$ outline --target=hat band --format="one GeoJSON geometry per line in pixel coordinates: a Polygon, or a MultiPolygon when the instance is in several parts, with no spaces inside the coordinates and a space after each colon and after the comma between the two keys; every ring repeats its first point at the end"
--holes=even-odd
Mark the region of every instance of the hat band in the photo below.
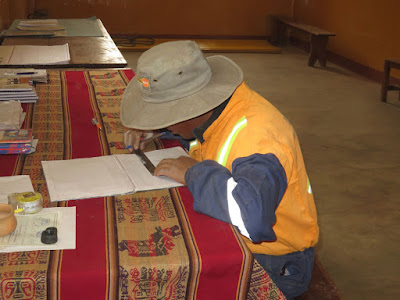
{"type": "Polygon", "coordinates": [[[152,103],[161,103],[168,102],[183,98],[189,96],[198,92],[208,85],[211,79],[212,75],[211,69],[209,68],[203,72],[202,76],[198,76],[195,80],[189,80],[184,84],[180,83],[167,89],[163,88],[164,89],[158,91],[153,88],[149,90],[145,88],[141,85],[140,89],[140,93],[142,98],[145,102],[152,103]]]}

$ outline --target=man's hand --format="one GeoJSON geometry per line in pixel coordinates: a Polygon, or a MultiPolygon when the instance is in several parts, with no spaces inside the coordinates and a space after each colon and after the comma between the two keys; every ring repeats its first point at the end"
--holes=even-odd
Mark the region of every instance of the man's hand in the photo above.
{"type": "Polygon", "coordinates": [[[154,173],[155,176],[159,176],[164,175],[182,184],[186,184],[185,179],[185,175],[187,170],[192,166],[199,162],[191,157],[185,156],[181,156],[176,159],[163,159],[157,166],[154,173]]]}
{"type": "Polygon", "coordinates": [[[127,147],[131,146],[132,148],[131,150],[135,149],[139,149],[143,150],[147,144],[146,141],[142,142],[140,142],[144,139],[147,139],[152,137],[155,133],[152,131],[146,131],[135,129],[128,129],[124,134],[124,141],[125,147],[127,147]]]}

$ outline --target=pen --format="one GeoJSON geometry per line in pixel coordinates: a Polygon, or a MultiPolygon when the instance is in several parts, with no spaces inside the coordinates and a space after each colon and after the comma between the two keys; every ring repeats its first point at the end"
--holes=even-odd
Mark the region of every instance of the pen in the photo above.
{"type": "Polygon", "coordinates": [[[93,119],[91,120],[92,124],[96,126],[99,130],[102,130],[102,127],[101,126],[95,118],[91,118],[93,119]]]}
{"type": "Polygon", "coordinates": [[[31,75],[36,74],[36,72],[17,72],[16,75],[31,75]]]}
{"type": "Polygon", "coordinates": [[[5,73],[3,74],[7,76],[18,75],[33,75],[37,73],[35,72],[17,72],[13,73],[5,73]]]}
{"type": "MultiPolygon", "coordinates": [[[[155,139],[160,137],[166,134],[168,132],[161,132],[159,133],[154,135],[148,138],[141,140],[140,143],[145,142],[149,142],[155,140],[155,139]]],[[[132,145],[128,146],[127,145],[126,149],[129,149],[133,147],[132,145]]]]}

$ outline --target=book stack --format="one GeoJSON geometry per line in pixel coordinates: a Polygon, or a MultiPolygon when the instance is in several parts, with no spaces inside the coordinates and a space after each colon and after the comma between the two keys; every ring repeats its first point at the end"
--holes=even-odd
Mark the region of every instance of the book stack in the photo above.
{"type": "Polygon", "coordinates": [[[23,103],[35,103],[38,99],[38,97],[34,87],[31,82],[30,78],[17,78],[9,77],[11,78],[4,77],[0,79],[0,101],[6,101],[17,100],[23,103]]]}
{"type": "Polygon", "coordinates": [[[20,20],[17,26],[18,29],[24,31],[56,31],[63,30],[67,29],[63,26],[60,26],[57,19],[41,19],[37,20],[20,20]]]}
{"type": "Polygon", "coordinates": [[[0,130],[0,154],[26,154],[31,152],[32,145],[33,139],[32,133],[32,129],[19,129],[17,130],[0,130]]]}
{"type": "Polygon", "coordinates": [[[16,24],[16,27],[11,27],[7,30],[3,30],[0,35],[10,37],[27,37],[31,36],[36,37],[60,37],[68,35],[64,26],[59,25],[58,20],[54,19],[40,19],[38,20],[15,20],[16,24]]]}

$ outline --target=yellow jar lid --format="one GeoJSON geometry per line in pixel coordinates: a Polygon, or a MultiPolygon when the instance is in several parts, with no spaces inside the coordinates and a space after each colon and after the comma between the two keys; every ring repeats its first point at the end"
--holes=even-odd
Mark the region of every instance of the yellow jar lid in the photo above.
{"type": "Polygon", "coordinates": [[[30,202],[34,202],[40,200],[41,200],[41,195],[40,193],[30,192],[22,192],[24,193],[19,193],[16,198],[18,202],[25,203],[30,202]]]}

